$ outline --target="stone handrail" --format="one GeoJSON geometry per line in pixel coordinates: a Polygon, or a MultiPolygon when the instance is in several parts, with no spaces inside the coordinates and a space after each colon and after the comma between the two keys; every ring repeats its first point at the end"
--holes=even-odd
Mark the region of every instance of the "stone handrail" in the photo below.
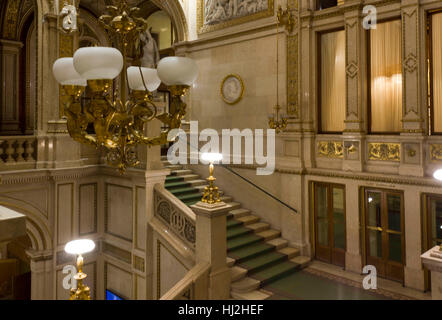
{"type": "Polygon", "coordinates": [[[191,209],[173,195],[161,185],[156,185],[154,189],[154,200],[155,216],[168,226],[170,230],[189,246],[194,249],[195,247],[196,236],[195,225],[195,214],[191,209]]]}
{"type": "Polygon", "coordinates": [[[196,265],[186,274],[182,280],[181,280],[159,299],[161,300],[198,300],[207,299],[207,287],[209,283],[208,279],[210,268],[210,264],[206,262],[203,262],[196,265]]]}
{"type": "Polygon", "coordinates": [[[16,169],[17,167],[24,166],[34,165],[37,160],[37,138],[34,136],[12,136],[4,137],[0,137],[0,170],[6,167],[10,167],[16,169]]]}

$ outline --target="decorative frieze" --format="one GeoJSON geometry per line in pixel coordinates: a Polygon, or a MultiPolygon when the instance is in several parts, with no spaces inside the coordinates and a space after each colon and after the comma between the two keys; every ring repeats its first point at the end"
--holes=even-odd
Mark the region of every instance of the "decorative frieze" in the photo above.
{"type": "Polygon", "coordinates": [[[344,153],[343,142],[337,141],[321,141],[319,142],[318,143],[318,156],[320,157],[324,157],[334,159],[343,159],[344,157],[344,153]]]}
{"type": "Polygon", "coordinates": [[[400,162],[401,148],[400,144],[396,143],[368,143],[368,159],[378,161],[391,161],[400,162]]]}

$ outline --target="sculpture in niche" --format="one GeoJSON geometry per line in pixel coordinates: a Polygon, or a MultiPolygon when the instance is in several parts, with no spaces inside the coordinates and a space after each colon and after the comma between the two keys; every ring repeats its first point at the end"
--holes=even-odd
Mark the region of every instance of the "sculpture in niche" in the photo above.
{"type": "Polygon", "coordinates": [[[156,68],[160,60],[160,55],[158,46],[155,40],[152,36],[151,32],[152,28],[144,30],[146,31],[140,35],[140,38],[136,45],[136,50],[138,54],[140,61],[140,65],[143,67],[152,68],[156,68]]]}
{"type": "Polygon", "coordinates": [[[215,24],[237,18],[254,14],[264,11],[268,10],[269,6],[268,0],[204,0],[204,24],[209,24],[207,25],[215,24]]]}

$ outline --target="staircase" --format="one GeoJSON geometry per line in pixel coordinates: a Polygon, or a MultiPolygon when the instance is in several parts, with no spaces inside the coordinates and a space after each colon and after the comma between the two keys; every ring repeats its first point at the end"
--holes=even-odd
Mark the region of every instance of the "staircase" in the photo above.
{"type": "MultiPolygon", "coordinates": [[[[242,208],[241,204],[233,201],[232,197],[226,195],[221,191],[221,200],[232,207],[227,217],[227,263],[231,271],[231,298],[242,300],[261,300],[269,298],[272,294],[260,289],[264,286],[307,266],[311,258],[300,256],[299,249],[289,247],[287,240],[281,238],[281,232],[270,228],[269,224],[260,221],[259,217],[251,213],[248,209],[242,208]]],[[[162,157],[162,161],[166,168],[171,169],[171,174],[166,179],[165,188],[189,207],[201,200],[203,191],[207,184],[206,180],[195,174],[190,170],[186,170],[180,165],[169,165],[166,159],[162,157]]]]}

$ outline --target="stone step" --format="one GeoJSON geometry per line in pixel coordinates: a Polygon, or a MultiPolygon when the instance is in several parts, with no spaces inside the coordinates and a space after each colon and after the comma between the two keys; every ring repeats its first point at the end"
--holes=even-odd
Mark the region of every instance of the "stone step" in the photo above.
{"type": "Polygon", "coordinates": [[[187,182],[188,181],[196,180],[200,178],[198,175],[194,174],[186,174],[188,175],[183,175],[179,177],[185,179],[183,180],[187,182]]]}
{"type": "Polygon", "coordinates": [[[239,226],[243,225],[241,224],[243,223],[239,221],[234,219],[228,219],[226,223],[227,223],[227,229],[232,228],[239,226]]]}
{"type": "Polygon", "coordinates": [[[252,290],[254,291],[246,292],[233,292],[232,290],[231,294],[232,298],[233,298],[237,300],[263,300],[267,299],[272,296],[271,295],[263,292],[260,290],[252,290]]]}
{"type": "Polygon", "coordinates": [[[275,247],[276,250],[279,250],[284,248],[288,246],[288,241],[282,238],[278,238],[271,240],[266,242],[266,243],[271,245],[275,247]]]}
{"type": "Polygon", "coordinates": [[[230,257],[227,257],[226,259],[226,263],[229,268],[233,267],[236,261],[234,261],[236,260],[230,257]]]}
{"type": "Polygon", "coordinates": [[[221,201],[227,204],[228,204],[232,203],[233,199],[231,196],[224,196],[222,191],[219,191],[220,195],[223,195],[220,198],[221,201]]]}
{"type": "Polygon", "coordinates": [[[236,226],[238,227],[229,228],[227,231],[227,239],[230,239],[247,234],[249,234],[253,232],[252,230],[243,226],[236,226]]]}
{"type": "Polygon", "coordinates": [[[266,241],[267,241],[275,239],[279,237],[280,237],[281,233],[280,231],[272,229],[268,229],[270,230],[267,230],[257,233],[257,235],[265,239],[263,240],[266,241]]]}
{"type": "Polygon", "coordinates": [[[305,256],[298,256],[294,258],[293,257],[290,261],[295,264],[296,264],[302,269],[308,266],[311,260],[309,257],[305,256]]]}
{"type": "Polygon", "coordinates": [[[231,268],[231,282],[239,281],[240,280],[244,278],[245,278],[246,274],[247,274],[247,270],[242,268],[238,266],[235,266],[231,268]]]}
{"type": "Polygon", "coordinates": [[[260,218],[254,215],[249,215],[238,218],[237,219],[237,220],[243,222],[243,223],[245,226],[257,223],[259,222],[260,218]]]}
{"type": "Polygon", "coordinates": [[[249,277],[246,277],[242,279],[231,284],[231,289],[232,293],[245,293],[253,291],[259,288],[261,283],[259,280],[253,279],[249,277]]]}
{"type": "Polygon", "coordinates": [[[229,213],[229,215],[232,215],[235,219],[243,217],[250,214],[251,211],[247,209],[242,208],[240,209],[230,210],[229,213]]]}
{"type": "Polygon", "coordinates": [[[280,262],[288,259],[287,255],[273,251],[266,253],[247,260],[239,264],[241,267],[247,269],[250,275],[280,262]]]}
{"type": "Polygon", "coordinates": [[[228,254],[228,255],[236,260],[236,262],[241,263],[241,262],[252,258],[268,252],[274,251],[275,249],[273,246],[263,242],[261,242],[251,247],[247,248],[247,247],[234,250],[231,250],[228,254]]]}
{"type": "Polygon", "coordinates": [[[262,242],[262,238],[259,237],[254,234],[247,234],[240,236],[230,239],[227,240],[227,250],[230,251],[235,250],[260,242],[262,242]]]}
{"type": "Polygon", "coordinates": [[[195,180],[189,180],[185,182],[189,183],[191,186],[196,187],[203,186],[203,189],[206,185],[207,181],[201,179],[197,179],[195,180]]]}
{"type": "Polygon", "coordinates": [[[270,227],[271,226],[267,223],[262,222],[258,222],[253,224],[247,225],[247,229],[248,228],[254,231],[252,232],[259,233],[269,229],[270,227]]]}
{"type": "Polygon", "coordinates": [[[193,174],[193,171],[191,170],[184,169],[180,169],[178,170],[174,170],[170,173],[177,176],[181,176],[186,175],[193,174]]]}
{"type": "Polygon", "coordinates": [[[261,285],[265,285],[281,278],[296,271],[296,269],[299,269],[299,265],[294,264],[288,260],[284,260],[278,263],[267,267],[253,274],[253,278],[260,279],[261,285]]]}
{"type": "Polygon", "coordinates": [[[237,209],[240,209],[242,205],[240,204],[242,203],[235,202],[231,202],[227,204],[230,206],[230,211],[237,209]]]}
{"type": "Polygon", "coordinates": [[[165,165],[164,168],[169,169],[172,171],[175,171],[180,170],[184,167],[181,165],[165,165]]]}
{"type": "Polygon", "coordinates": [[[286,247],[277,251],[282,254],[287,255],[287,256],[289,260],[296,257],[300,255],[300,250],[296,248],[288,247],[286,247]]]}

